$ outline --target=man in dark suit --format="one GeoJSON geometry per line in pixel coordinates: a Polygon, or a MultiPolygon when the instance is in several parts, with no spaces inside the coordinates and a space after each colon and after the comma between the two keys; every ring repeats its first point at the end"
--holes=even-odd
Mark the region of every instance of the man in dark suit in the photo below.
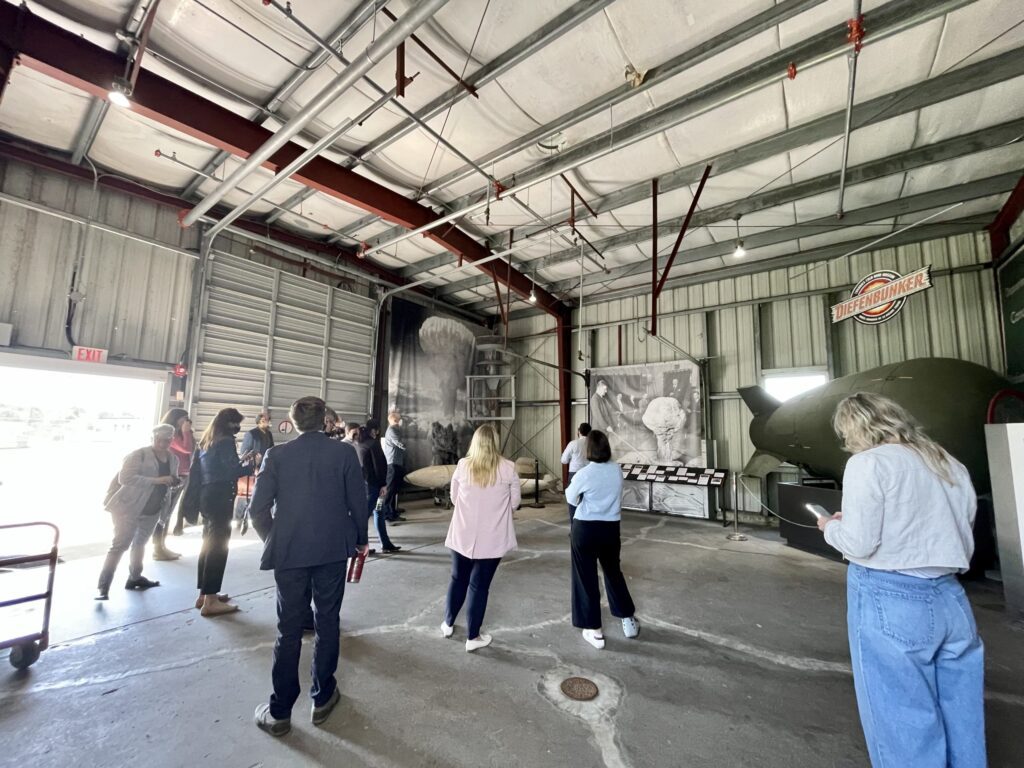
{"type": "Polygon", "coordinates": [[[367,512],[366,489],[356,452],[352,446],[330,439],[323,431],[326,404],[319,397],[303,397],[291,405],[290,417],[300,435],[290,442],[271,448],[264,458],[250,504],[249,516],[265,546],[260,569],[273,570],[277,588],[278,635],[272,668],[273,693],[268,704],[258,706],[254,717],[259,728],[277,737],[289,732],[291,711],[300,694],[298,669],[303,628],[312,594],[316,637],[313,654],[312,721],[318,725],[325,721],[340,698],[335,677],[339,655],[340,609],[344,592],[347,558],[367,550],[367,512]]]}

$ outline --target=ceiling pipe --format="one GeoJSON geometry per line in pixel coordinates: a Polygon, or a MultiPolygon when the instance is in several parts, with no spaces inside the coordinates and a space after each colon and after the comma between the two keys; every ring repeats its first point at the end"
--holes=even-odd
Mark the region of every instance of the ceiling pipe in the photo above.
{"type": "Polygon", "coordinates": [[[844,199],[849,151],[857,69],[859,53],[863,45],[864,31],[862,8],[862,0],[854,0],[854,10],[852,18],[847,22],[849,30],[848,39],[853,45],[848,55],[848,88],[844,130],[836,217],[840,219],[844,217],[844,199]]]}
{"type": "Polygon", "coordinates": [[[362,122],[381,108],[393,97],[397,90],[397,86],[358,115],[348,120],[326,134],[256,190],[248,194],[248,197],[227,213],[208,230],[207,234],[211,240],[263,198],[273,189],[280,185],[316,157],[352,127],[362,122]]]}
{"type": "Polygon", "coordinates": [[[235,188],[243,180],[268,161],[312,120],[391,52],[410,34],[446,4],[449,0],[423,0],[366,49],[354,63],[287,122],[266,142],[248,157],[232,174],[185,215],[182,221],[184,226],[191,226],[235,188]]]}
{"type": "MultiPolygon", "coordinates": [[[[394,106],[423,131],[457,157],[467,166],[486,180],[489,189],[500,189],[499,182],[494,177],[407,107],[398,98],[397,86],[390,99],[394,106]]],[[[332,56],[345,66],[349,66],[350,62],[338,51],[296,16],[289,5],[283,5],[277,0],[269,0],[269,4],[279,11],[310,37],[321,49],[324,54],[332,56]]],[[[513,194],[511,201],[530,217],[545,225],[552,226],[548,221],[513,194]]],[[[374,90],[381,94],[385,93],[382,87],[369,77],[365,77],[364,81],[374,90]]],[[[575,248],[575,243],[561,233],[560,238],[567,244],[575,248]]],[[[591,259],[598,268],[606,271],[604,266],[591,259]]],[[[384,12],[390,19],[395,20],[385,7],[384,12]]],[[[284,174],[279,171],[274,180],[281,178],[284,174]]],[[[416,35],[409,35],[413,40],[417,40],[416,35]]]]}
{"type": "MultiPolygon", "coordinates": [[[[274,114],[300,86],[324,64],[329,56],[326,52],[320,51],[310,56],[288,79],[274,94],[266,104],[250,116],[249,120],[261,122],[268,116],[274,114]]],[[[364,0],[331,35],[328,42],[332,48],[344,45],[377,11],[388,0],[364,0]]],[[[212,174],[232,155],[225,151],[221,151],[204,166],[204,173],[212,174]]],[[[204,180],[203,176],[197,175],[182,191],[181,196],[187,199],[195,195],[204,180]]]]}
{"type": "MultiPolygon", "coordinates": [[[[701,116],[772,84],[789,79],[786,69],[767,68],[767,62],[774,62],[777,54],[747,69],[751,76],[738,79],[731,75],[706,87],[711,98],[701,98],[699,93],[693,96],[691,105],[666,105],[662,110],[674,109],[675,113],[669,124],[645,116],[645,124],[619,141],[589,141],[594,147],[580,156],[576,153],[570,153],[567,159],[554,158],[547,168],[542,164],[527,172],[528,177],[503,191],[505,195],[515,194],[585,164],[604,157],[632,144],[662,132],[673,125],[701,116]]],[[[910,0],[901,3],[897,1],[899,13],[892,11],[887,25],[871,38],[870,43],[879,42],[915,26],[939,13],[945,6],[941,4],[928,5],[910,0]]],[[[485,199],[457,208],[423,225],[392,237],[366,250],[365,255],[371,255],[486,206],[489,202],[485,199]]],[[[801,69],[805,70],[847,54],[846,46],[829,48],[829,31],[801,44],[798,48],[811,51],[819,47],[825,49],[801,62],[801,69]]],[[[884,6],[878,13],[890,10],[888,6],[884,6]]]]}

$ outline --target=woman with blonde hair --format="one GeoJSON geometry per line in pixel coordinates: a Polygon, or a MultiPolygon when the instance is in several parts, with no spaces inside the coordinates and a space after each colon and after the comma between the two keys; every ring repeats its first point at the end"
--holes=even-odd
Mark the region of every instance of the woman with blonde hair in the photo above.
{"type": "Polygon", "coordinates": [[[445,616],[441,628],[442,635],[447,638],[452,636],[456,619],[468,596],[467,612],[468,616],[466,650],[471,652],[491,644],[492,636],[480,632],[486,608],[490,585],[502,557],[517,547],[512,515],[522,499],[520,481],[513,462],[501,456],[497,433],[493,426],[485,424],[474,433],[466,458],[460,460],[451,480],[450,491],[455,508],[445,544],[452,554],[452,572],[448,589],[445,616]]]}
{"type": "Polygon", "coordinates": [[[972,526],[976,510],[976,497],[967,469],[928,437],[900,405],[881,395],[862,393],[845,398],[837,407],[832,424],[851,456],[844,471],[842,512],[818,520],[826,541],[848,559],[848,630],[858,709],[873,766],[949,766],[980,768],[986,765],[983,701],[983,647],[967,597],[954,574],[966,571],[973,551],[972,526]]]}

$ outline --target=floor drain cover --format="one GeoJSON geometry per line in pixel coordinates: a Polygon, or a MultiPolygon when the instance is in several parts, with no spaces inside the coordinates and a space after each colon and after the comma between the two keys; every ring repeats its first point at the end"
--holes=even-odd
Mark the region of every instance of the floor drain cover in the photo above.
{"type": "Polygon", "coordinates": [[[571,677],[566,679],[561,683],[560,688],[564,695],[573,700],[578,701],[590,701],[597,697],[599,690],[597,685],[592,681],[588,679],[580,677],[571,677]]]}

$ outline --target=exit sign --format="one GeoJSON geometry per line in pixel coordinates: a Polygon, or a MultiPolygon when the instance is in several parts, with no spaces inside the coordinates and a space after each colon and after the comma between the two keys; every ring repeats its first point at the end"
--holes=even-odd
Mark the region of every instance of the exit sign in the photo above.
{"type": "Polygon", "coordinates": [[[106,363],[108,352],[106,349],[74,346],[72,350],[72,359],[79,362],[100,363],[106,363]]]}

